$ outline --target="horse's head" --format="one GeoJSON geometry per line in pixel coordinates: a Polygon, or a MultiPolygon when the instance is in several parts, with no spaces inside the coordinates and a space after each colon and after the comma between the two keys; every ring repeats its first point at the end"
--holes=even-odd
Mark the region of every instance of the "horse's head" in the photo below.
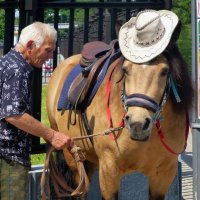
{"type": "Polygon", "coordinates": [[[155,118],[158,113],[164,97],[166,93],[167,94],[169,78],[169,65],[166,58],[162,54],[149,62],[141,64],[136,64],[127,60],[123,64],[123,69],[125,76],[124,90],[123,94],[125,107],[127,108],[127,112],[124,118],[126,128],[129,130],[130,135],[132,139],[137,140],[143,141],[148,139],[150,135],[155,118]]]}
{"type": "Polygon", "coordinates": [[[153,125],[159,118],[161,112],[168,97],[171,99],[173,110],[177,110],[177,113],[187,110],[191,104],[192,89],[189,76],[187,72],[187,68],[177,47],[176,44],[181,28],[178,18],[175,13],[165,10],[158,11],[150,10],[144,10],[137,14],[137,16],[132,18],[122,26],[119,32],[119,45],[122,53],[126,60],[123,65],[125,75],[125,79],[123,97],[123,101],[126,108],[127,112],[124,118],[126,128],[128,129],[132,139],[137,140],[144,141],[149,138],[153,125]],[[174,96],[170,94],[174,92],[174,96]]]}

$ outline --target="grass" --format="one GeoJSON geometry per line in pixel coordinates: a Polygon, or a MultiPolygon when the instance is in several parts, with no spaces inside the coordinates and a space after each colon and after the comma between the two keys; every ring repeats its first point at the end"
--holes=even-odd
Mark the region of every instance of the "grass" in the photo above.
{"type": "Polygon", "coordinates": [[[46,156],[46,154],[44,153],[42,154],[35,154],[31,155],[31,164],[33,165],[44,164],[46,156]]]}
{"type": "MultiPolygon", "coordinates": [[[[46,107],[46,101],[47,89],[47,85],[43,85],[42,88],[42,95],[41,110],[41,122],[47,126],[49,127],[50,126],[47,114],[46,107]]],[[[45,158],[45,153],[43,154],[35,154],[31,155],[31,159],[32,165],[40,164],[44,164],[45,158]]],[[[41,143],[44,143],[45,142],[42,138],[41,141],[41,143]]]]}
{"type": "Polygon", "coordinates": [[[47,126],[49,127],[50,126],[47,114],[46,105],[47,88],[47,85],[43,85],[42,88],[42,100],[41,107],[42,105],[41,110],[41,122],[47,126]]]}

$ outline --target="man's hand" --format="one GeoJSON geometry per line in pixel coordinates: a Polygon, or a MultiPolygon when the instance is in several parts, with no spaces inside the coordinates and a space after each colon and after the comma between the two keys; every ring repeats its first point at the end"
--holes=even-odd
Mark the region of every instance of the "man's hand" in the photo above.
{"type": "Polygon", "coordinates": [[[62,148],[66,147],[68,148],[73,146],[73,140],[68,136],[63,133],[56,131],[46,126],[40,122],[36,119],[31,116],[27,113],[24,113],[24,114],[17,116],[11,116],[6,118],[6,121],[11,124],[22,130],[35,136],[41,137],[48,141],[52,144],[52,146],[58,150],[62,149],[62,148]]]}
{"type": "Polygon", "coordinates": [[[51,141],[52,146],[58,150],[63,149],[65,147],[70,148],[68,147],[72,147],[74,143],[72,139],[68,136],[60,132],[54,131],[53,130],[53,134],[50,143],[51,141]]]}

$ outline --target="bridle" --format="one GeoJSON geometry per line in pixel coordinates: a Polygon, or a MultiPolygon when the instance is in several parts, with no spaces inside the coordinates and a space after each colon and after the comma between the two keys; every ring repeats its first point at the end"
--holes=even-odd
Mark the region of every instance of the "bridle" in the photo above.
{"type": "MultiPolygon", "coordinates": [[[[180,97],[177,90],[176,85],[170,72],[167,76],[166,86],[162,97],[160,103],[158,103],[152,98],[144,94],[137,93],[126,95],[125,88],[125,77],[124,81],[121,98],[126,112],[127,112],[129,107],[137,106],[138,107],[142,107],[152,111],[154,114],[153,121],[157,128],[158,133],[160,137],[161,142],[166,149],[171,153],[177,155],[181,153],[174,152],[164,141],[164,135],[160,124],[161,114],[171,91],[172,91],[175,98],[178,103],[182,102],[181,101],[180,97]]],[[[88,182],[86,173],[83,164],[85,158],[80,150],[77,150],[76,145],[73,149],[73,154],[76,161],[79,174],[81,178],[78,187],[74,190],[68,186],[62,178],[63,177],[56,175],[59,174],[57,169],[55,166],[52,155],[51,155],[54,149],[52,149],[48,154],[44,170],[44,175],[47,171],[47,177],[49,172],[49,168],[53,172],[49,174],[53,176],[54,183],[54,188],[58,197],[74,196],[79,197],[83,196],[87,193],[88,189],[88,182]]],[[[115,132],[121,132],[124,126],[123,121],[120,123],[119,127],[112,128],[112,122],[111,113],[109,107],[110,87],[110,83],[112,75],[114,70],[117,65],[115,65],[111,71],[106,91],[107,116],[109,121],[110,126],[108,130],[97,134],[90,135],[73,138],[75,140],[81,140],[98,136],[109,135],[113,134],[111,139],[116,140],[120,134],[116,136],[115,132]]],[[[47,194],[43,194],[48,198],[50,195],[49,185],[47,183],[47,194]]],[[[188,129],[187,125],[185,137],[187,137],[188,129]]],[[[49,177],[46,178],[49,179],[49,177]]]]}
{"type": "Polygon", "coordinates": [[[133,107],[134,106],[146,108],[154,113],[153,120],[154,123],[158,120],[160,119],[161,113],[163,110],[163,108],[169,96],[170,92],[171,89],[177,102],[178,103],[182,102],[178,93],[177,89],[172,76],[170,73],[168,73],[167,78],[165,89],[160,102],[159,104],[153,99],[150,97],[144,94],[136,93],[128,95],[126,95],[125,88],[125,77],[124,80],[124,86],[122,90],[122,96],[121,94],[122,102],[127,113],[129,107],[133,107]]]}
{"type": "MultiPolygon", "coordinates": [[[[160,138],[160,140],[164,147],[171,153],[175,155],[179,155],[180,154],[184,151],[186,147],[186,143],[188,135],[189,129],[189,120],[188,113],[186,113],[186,119],[185,140],[185,144],[184,148],[181,152],[177,152],[173,151],[171,147],[167,144],[165,143],[164,138],[164,133],[161,126],[160,120],[163,120],[163,116],[161,116],[161,114],[167,101],[171,90],[177,102],[178,103],[182,102],[181,101],[175,82],[171,73],[169,72],[168,71],[166,85],[160,102],[158,103],[152,98],[144,94],[136,93],[132,93],[134,94],[127,95],[125,91],[125,83],[126,77],[123,75],[120,81],[123,80],[123,86],[121,96],[122,103],[124,107],[125,111],[125,113],[122,120],[117,128],[122,128],[124,127],[124,118],[127,112],[129,107],[133,107],[133,106],[146,108],[154,113],[154,115],[152,118],[153,122],[155,125],[160,138]]],[[[112,121],[111,112],[109,107],[110,87],[111,78],[116,66],[115,66],[111,72],[109,77],[107,86],[106,91],[106,107],[108,123],[109,123],[109,128],[115,129],[113,128],[112,121]]],[[[114,130],[109,136],[111,140],[117,140],[121,134],[122,133],[122,129],[116,135],[114,130]]]]}
{"type": "Polygon", "coordinates": [[[164,147],[171,153],[175,155],[179,155],[180,154],[184,151],[186,147],[186,143],[188,135],[189,129],[189,118],[187,112],[186,115],[186,122],[185,139],[185,143],[184,148],[181,152],[177,152],[173,151],[171,147],[167,144],[165,143],[164,138],[164,134],[162,130],[160,122],[163,118],[161,115],[162,112],[170,93],[171,90],[177,102],[178,103],[182,102],[181,101],[176,85],[173,79],[172,74],[168,73],[167,78],[165,89],[163,95],[159,104],[150,97],[144,94],[136,93],[128,95],[126,95],[125,88],[125,77],[124,80],[124,85],[121,96],[123,105],[124,105],[125,111],[127,112],[129,107],[133,107],[133,106],[145,108],[153,112],[155,114],[152,118],[155,125],[160,138],[160,140],[164,147]]]}

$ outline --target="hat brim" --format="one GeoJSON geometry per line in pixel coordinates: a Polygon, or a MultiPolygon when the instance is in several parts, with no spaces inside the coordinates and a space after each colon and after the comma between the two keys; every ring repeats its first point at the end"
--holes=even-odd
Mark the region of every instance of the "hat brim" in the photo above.
{"type": "Polygon", "coordinates": [[[136,34],[135,23],[136,17],[131,18],[129,21],[122,26],[119,32],[119,45],[122,53],[125,58],[135,63],[142,63],[147,62],[151,60],[160,54],[165,50],[169,43],[174,30],[178,23],[178,18],[173,12],[166,10],[161,10],[157,12],[159,12],[161,17],[161,20],[165,28],[165,32],[163,36],[160,40],[155,43],[151,45],[146,47],[138,45],[133,38],[136,34]]]}

